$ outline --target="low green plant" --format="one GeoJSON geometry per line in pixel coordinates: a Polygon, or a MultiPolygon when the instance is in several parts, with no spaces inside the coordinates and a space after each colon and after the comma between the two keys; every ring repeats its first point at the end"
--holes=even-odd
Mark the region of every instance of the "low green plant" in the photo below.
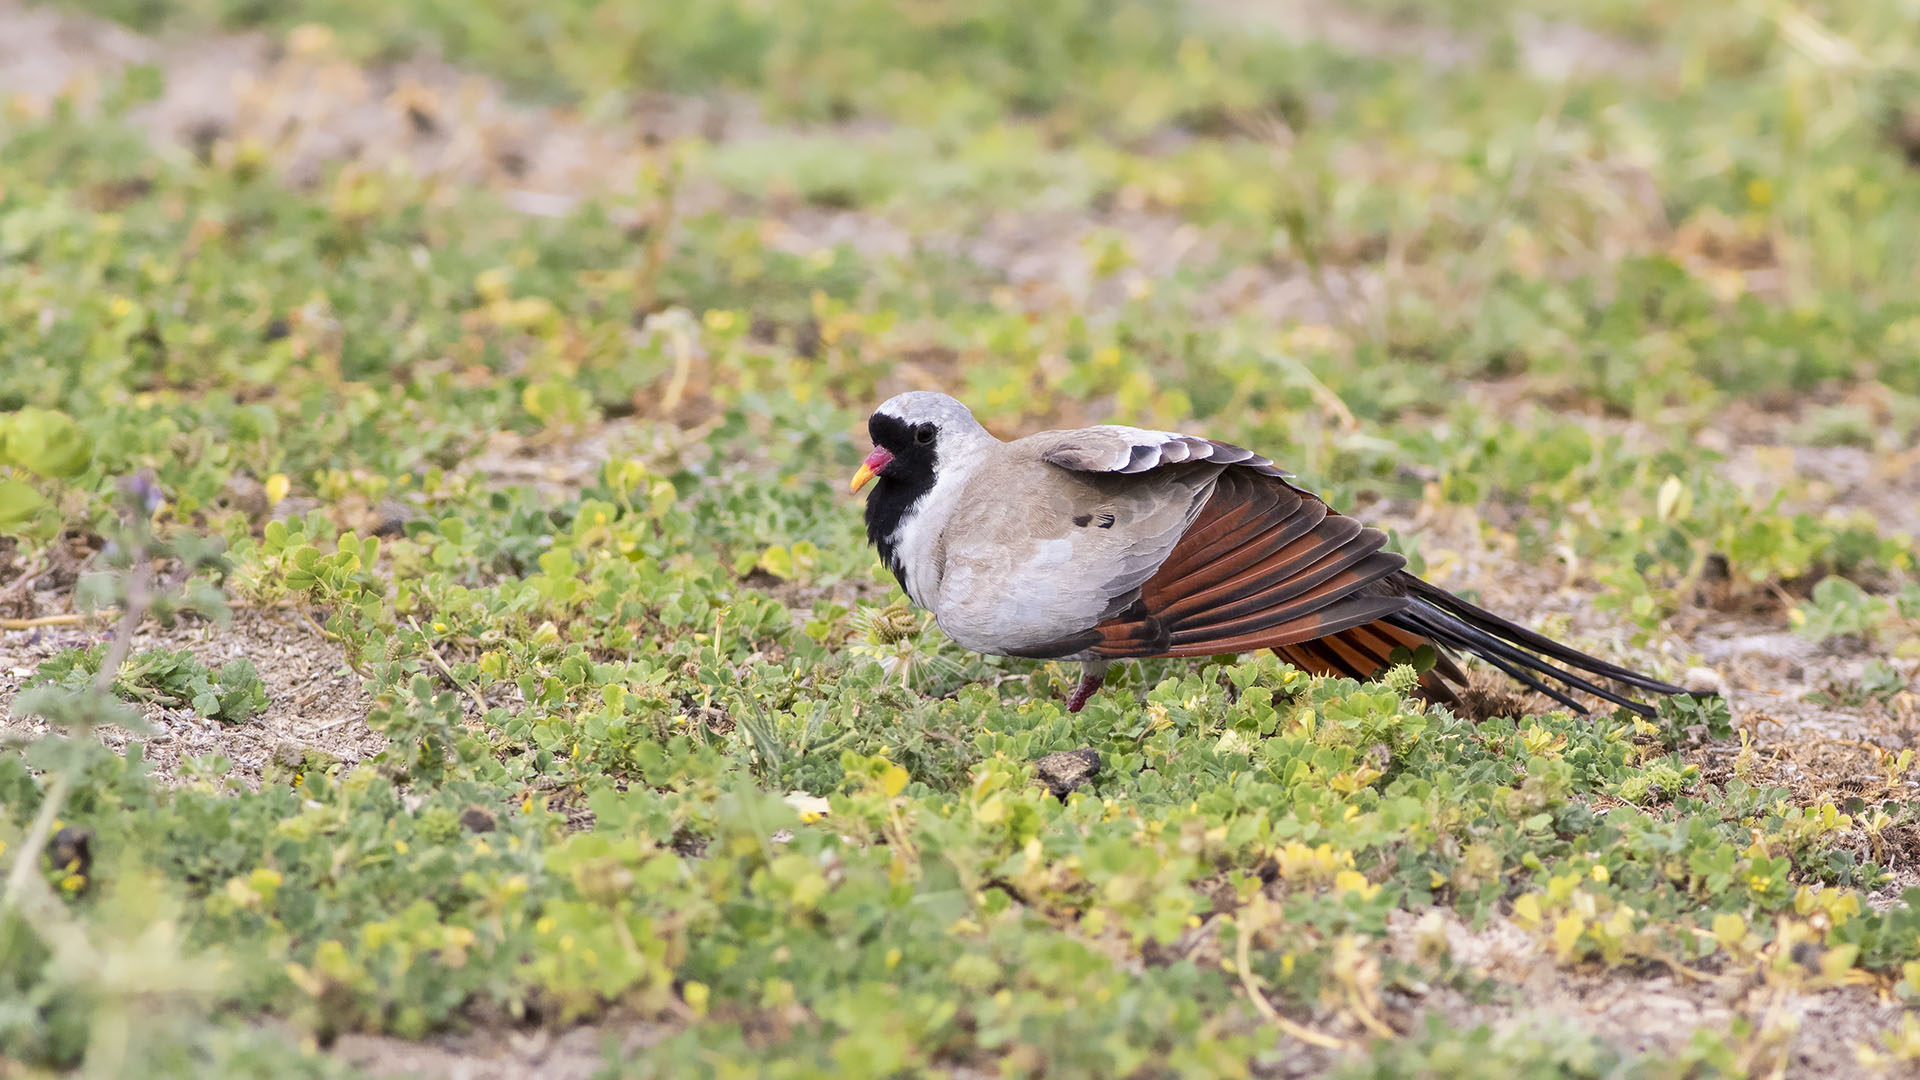
{"type": "MultiPolygon", "coordinates": [[[[242,723],[266,709],[270,699],[253,663],[242,656],[214,670],[197,660],[190,651],[151,650],[128,657],[111,680],[113,692],[122,699],[191,708],[198,715],[230,724],[242,723]]],[[[24,685],[25,689],[48,685],[72,691],[82,690],[94,680],[109,646],[70,649],[42,663],[24,685]]]]}
{"type": "MultiPolygon", "coordinates": [[[[27,779],[16,758],[0,761],[12,772],[8,805],[33,815],[23,835],[7,830],[9,865],[0,899],[0,971],[4,971],[9,1007],[0,1023],[0,1049],[10,1058],[62,1068],[83,1061],[106,1075],[119,1075],[136,1053],[135,1031],[168,1022],[149,1006],[154,1001],[172,1009],[210,991],[214,984],[207,966],[182,955],[168,933],[152,934],[178,911],[156,910],[141,892],[150,883],[134,880],[114,888],[97,918],[81,921],[43,875],[43,853],[59,849],[55,826],[72,797],[95,797],[103,777],[138,777],[138,754],[122,759],[95,741],[94,730],[110,725],[138,735],[149,730],[138,712],[121,702],[115,677],[129,656],[135,631],[149,614],[186,608],[217,618],[227,613],[210,587],[170,588],[155,582],[154,561],[174,559],[189,573],[219,567],[218,555],[196,537],[163,538],[150,525],[163,497],[151,475],[141,474],[119,483],[119,525],[110,531],[103,568],[91,581],[88,595],[120,607],[116,631],[100,653],[91,677],[50,679],[17,694],[9,709],[15,717],[44,719],[55,731],[27,744],[22,757],[44,771],[44,787],[27,779]]],[[[90,887],[90,855],[73,854],[48,868],[68,896],[90,887]]],[[[75,852],[88,851],[90,840],[74,838],[75,852]]],[[[166,664],[140,669],[148,673],[175,670],[166,664]]]]}
{"type": "Polygon", "coordinates": [[[91,451],[79,426],[61,412],[31,406],[10,412],[0,412],[0,469],[7,470],[0,474],[0,535],[47,537],[58,530],[60,517],[56,500],[47,494],[60,481],[70,479],[86,471],[91,460],[91,451]]]}
{"type": "MultiPolygon", "coordinates": [[[[294,697],[267,772],[246,735],[153,776],[137,735],[123,756],[65,732],[0,751],[0,840],[33,871],[0,918],[0,1055],[105,1069],[133,1039],[154,1069],[323,1069],[272,1034],[452,1036],[470,1027],[646,1022],[655,1040],[607,1066],[618,1075],[1250,1075],[1291,1067],[1303,1040],[1358,1075],[1732,1075],[1775,1052],[1776,1029],[1743,1019],[1645,1059],[1551,1025],[1421,1028],[1412,1002],[1506,1005],[1507,981],[1447,956],[1450,928],[1525,936],[1545,962],[1620,981],[1658,970],[1795,985],[1920,984],[1912,909],[1874,905],[1913,817],[1894,799],[1825,799],[1760,783],[1722,702],[1672,699],[1653,718],[1544,712],[1481,720],[1411,698],[1422,650],[1372,684],[1310,677],[1270,657],[1132,664],[1081,714],[1060,708],[1072,666],[970,655],[905,605],[843,491],[868,407],[908,384],[955,390],[1001,434],[1102,419],[1203,431],[1270,453],[1331,502],[1388,527],[1410,566],[1516,616],[1593,597],[1669,676],[1696,661],[1695,622],[1789,620],[1773,603],[1817,578],[1801,632],[1876,653],[1835,707],[1893,711],[1920,594],[1900,514],[1839,514],[1831,480],[1913,427],[1914,276],[1920,180],[1854,88],[1898,112],[1905,22],[1884,2],[1833,14],[1611,5],[1554,17],[1660,45],[1670,78],[1577,71],[1547,93],[1509,40],[1532,4],[1393,15],[1489,36],[1477,61],[1449,69],[1224,31],[1172,3],[661,5],[317,2],[105,4],[182,32],[211,22],[298,31],[274,76],[422,47],[628,125],[632,88],[730,89],[810,127],[645,148],[642,182],[552,218],[522,215],[485,192],[360,164],[294,188],[241,138],[194,163],[152,152],[114,112],[155,93],[152,69],[103,88],[99,120],[78,107],[0,115],[0,489],[32,498],[0,544],[0,596],[27,636],[67,621],[68,571],[100,551],[78,603],[162,615],[219,581],[270,625],[330,697],[294,697]],[[1056,796],[1034,763],[1057,750],[1098,755],[1082,787],[1056,796]],[[160,484],[122,524],[113,478],[147,466],[160,484]],[[297,744],[319,728],[362,740],[364,758],[297,744]],[[1766,439],[1838,444],[1801,466],[1766,439]],[[138,1023],[190,990],[171,1030],[138,1023]],[[314,701],[350,714],[307,724],[314,701]]],[[[243,667],[208,669],[171,641],[152,651],[65,651],[14,705],[85,731],[138,698],[230,718],[261,703],[243,667]]],[[[455,122],[409,85],[410,124],[455,122]]]]}
{"type": "Polygon", "coordinates": [[[1866,637],[1887,623],[1895,613],[1895,604],[1885,598],[1870,595],[1854,582],[1838,577],[1826,577],[1814,585],[1808,606],[1796,610],[1795,631],[1816,642],[1839,636],[1866,637]]]}

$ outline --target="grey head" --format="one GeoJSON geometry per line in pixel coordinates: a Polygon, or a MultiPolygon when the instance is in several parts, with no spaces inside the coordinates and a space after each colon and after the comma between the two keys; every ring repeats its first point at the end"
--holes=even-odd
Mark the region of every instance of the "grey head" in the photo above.
{"type": "Polygon", "coordinates": [[[870,434],[873,420],[891,419],[912,427],[931,425],[939,436],[970,441],[983,437],[991,438],[964,403],[946,394],[929,391],[910,391],[893,396],[875,409],[870,420],[870,434]]]}
{"type": "Polygon", "coordinates": [[[869,417],[868,428],[874,447],[853,482],[854,490],[873,480],[866,509],[867,536],[897,576],[905,577],[898,550],[903,522],[912,517],[935,486],[941,469],[963,468],[985,454],[998,442],[982,427],[963,403],[941,392],[914,391],[896,395],[880,405],[869,417]]]}

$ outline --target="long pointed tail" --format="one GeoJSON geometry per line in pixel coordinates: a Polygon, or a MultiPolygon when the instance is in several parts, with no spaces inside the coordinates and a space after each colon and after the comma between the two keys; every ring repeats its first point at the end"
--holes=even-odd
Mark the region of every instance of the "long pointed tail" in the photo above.
{"type": "Polygon", "coordinates": [[[1457,699],[1450,684],[1465,687],[1467,678],[1448,653],[1475,655],[1521,684],[1577,712],[1588,712],[1568,691],[1579,691],[1649,717],[1655,713],[1650,705],[1575,672],[1641,691],[1664,695],[1683,694],[1689,691],[1584,653],[1514,623],[1403,572],[1392,582],[1411,601],[1403,608],[1376,621],[1313,641],[1276,650],[1283,658],[1309,672],[1367,679],[1389,666],[1394,648],[1432,643],[1440,655],[1437,664],[1421,678],[1423,694],[1434,701],[1451,704],[1457,699]]]}

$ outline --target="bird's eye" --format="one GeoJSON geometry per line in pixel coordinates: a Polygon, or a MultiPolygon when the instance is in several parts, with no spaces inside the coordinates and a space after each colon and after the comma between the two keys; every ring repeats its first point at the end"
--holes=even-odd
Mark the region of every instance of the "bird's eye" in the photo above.
{"type": "Polygon", "coordinates": [[[933,444],[935,440],[935,429],[930,425],[924,425],[916,428],[914,437],[916,444],[924,446],[933,444]]]}

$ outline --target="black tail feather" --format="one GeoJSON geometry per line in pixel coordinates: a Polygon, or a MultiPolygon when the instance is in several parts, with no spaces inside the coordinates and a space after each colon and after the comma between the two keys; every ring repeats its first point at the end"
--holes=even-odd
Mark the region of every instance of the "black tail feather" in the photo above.
{"type": "Polygon", "coordinates": [[[1513,623],[1419,579],[1403,574],[1399,581],[1413,602],[1386,620],[1451,649],[1477,656],[1518,682],[1583,715],[1588,711],[1562,690],[1542,681],[1541,675],[1644,716],[1654,716],[1655,709],[1645,703],[1612,691],[1542,658],[1549,657],[1575,669],[1642,690],[1667,695],[1690,693],[1685,689],[1596,658],[1513,623]]]}
{"type": "Polygon", "coordinates": [[[1407,574],[1401,577],[1410,595],[1495,635],[1581,669],[1637,688],[1668,695],[1689,693],[1685,689],[1586,654],[1472,604],[1445,590],[1407,574]]]}
{"type": "Polygon", "coordinates": [[[1450,648],[1474,655],[1514,679],[1579,713],[1585,714],[1588,710],[1564,692],[1541,681],[1529,672],[1551,677],[1570,687],[1649,716],[1654,712],[1645,704],[1604,688],[1547,662],[1447,613],[1417,604],[1393,617],[1404,625],[1450,648]]]}

